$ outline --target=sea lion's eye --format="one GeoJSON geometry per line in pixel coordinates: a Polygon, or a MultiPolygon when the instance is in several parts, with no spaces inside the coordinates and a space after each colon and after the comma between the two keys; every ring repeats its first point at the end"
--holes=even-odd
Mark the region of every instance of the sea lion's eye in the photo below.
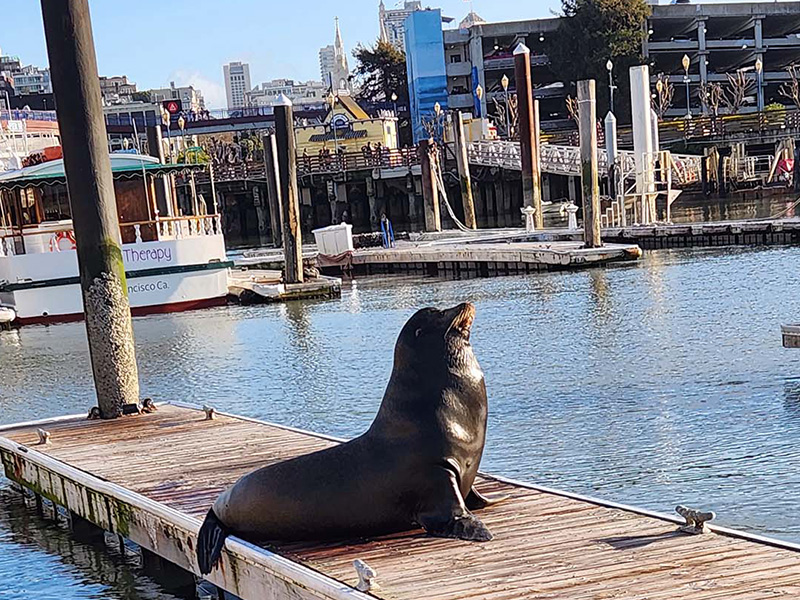
{"type": "Polygon", "coordinates": [[[422,334],[424,329],[420,328],[415,331],[415,337],[419,338],[422,334]]]}

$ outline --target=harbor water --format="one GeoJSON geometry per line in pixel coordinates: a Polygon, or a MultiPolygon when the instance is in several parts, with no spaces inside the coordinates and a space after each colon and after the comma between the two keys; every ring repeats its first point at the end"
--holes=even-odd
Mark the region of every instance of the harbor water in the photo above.
{"type": "MultiPolygon", "coordinates": [[[[782,349],[779,325],[800,319],[799,248],[727,249],[712,251],[657,251],[637,263],[574,272],[456,281],[400,277],[363,279],[346,286],[341,301],[229,308],[136,319],[135,330],[143,394],[158,401],[177,400],[339,436],[355,436],[367,427],[375,413],[390,373],[394,341],[405,320],[419,307],[474,301],[478,310],[472,340],[486,375],[491,415],[482,470],[668,513],[679,503],[716,511],[721,524],[800,542],[800,516],[796,509],[800,485],[800,352],[782,349]]],[[[82,542],[25,508],[19,495],[0,482],[0,599],[169,599],[175,594],[141,573],[135,558],[82,542]]],[[[69,324],[0,333],[0,424],[86,411],[94,398],[83,324],[69,324]]],[[[137,456],[131,460],[158,461],[158,456],[137,456]]]]}

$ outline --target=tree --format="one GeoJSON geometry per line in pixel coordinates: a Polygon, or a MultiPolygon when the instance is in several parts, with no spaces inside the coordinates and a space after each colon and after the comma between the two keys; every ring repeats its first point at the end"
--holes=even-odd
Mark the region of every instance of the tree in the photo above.
{"type": "Polygon", "coordinates": [[[374,46],[370,47],[360,45],[352,52],[357,61],[355,75],[359,80],[360,86],[359,99],[374,103],[391,101],[393,93],[397,95],[397,104],[408,104],[408,87],[405,54],[388,42],[378,41],[374,46]]]}
{"type": "Polygon", "coordinates": [[[139,91],[132,93],[131,98],[134,101],[149,103],[153,102],[152,101],[150,91],[139,91]]]}
{"type": "Polygon", "coordinates": [[[727,74],[728,84],[723,99],[728,109],[730,114],[737,114],[746,101],[747,97],[752,91],[756,84],[751,78],[747,77],[746,73],[742,70],[738,70],[735,75],[727,74]]]}
{"type": "MultiPolygon", "coordinates": [[[[375,45],[370,47],[359,45],[354,49],[353,54],[357,62],[354,73],[360,86],[359,99],[371,103],[381,103],[385,104],[391,102],[398,107],[398,112],[402,112],[401,108],[409,106],[409,96],[405,54],[390,43],[379,40],[375,45]],[[396,101],[391,100],[396,95],[396,101]]],[[[400,138],[406,142],[411,139],[411,128],[408,118],[401,118],[398,113],[400,138]]]]}
{"type": "MultiPolygon", "coordinates": [[[[644,24],[651,11],[644,0],[562,0],[562,15],[557,33],[549,37],[546,49],[554,73],[565,82],[572,83],[585,79],[595,79],[597,83],[598,104],[609,106],[609,87],[603,83],[608,79],[607,61],[611,60],[616,84],[621,91],[629,90],[629,67],[643,63],[642,46],[646,34],[644,24]]],[[[628,93],[621,93],[615,96],[616,111],[624,115],[629,112],[630,99],[628,93]]]]}
{"type": "Polygon", "coordinates": [[[800,108],[800,66],[793,63],[786,67],[786,71],[790,78],[790,82],[781,84],[779,91],[780,95],[792,101],[796,107],[800,108]]]}
{"type": "Polygon", "coordinates": [[[652,105],[658,116],[659,120],[663,120],[666,113],[672,106],[674,94],[674,85],[670,82],[668,77],[662,74],[659,74],[656,81],[655,88],[656,91],[652,99],[652,105]]]}

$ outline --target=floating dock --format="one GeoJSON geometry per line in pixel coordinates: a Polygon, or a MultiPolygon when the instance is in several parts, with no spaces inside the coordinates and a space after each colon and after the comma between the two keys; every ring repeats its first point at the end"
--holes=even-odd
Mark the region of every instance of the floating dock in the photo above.
{"type": "Polygon", "coordinates": [[[609,228],[603,230],[603,239],[611,242],[624,243],[635,243],[645,250],[672,248],[734,246],[800,245],[800,219],[784,219],[782,220],[763,220],[716,222],[685,224],[666,224],[609,228]]]}
{"type": "MultiPolygon", "coordinates": [[[[607,244],[597,249],[584,249],[582,241],[570,239],[565,240],[548,238],[541,241],[518,239],[525,234],[517,230],[484,232],[477,235],[461,237],[425,237],[417,242],[398,242],[394,248],[373,248],[359,249],[332,259],[309,251],[304,260],[317,265],[323,272],[332,275],[344,272],[359,275],[386,274],[419,274],[443,277],[488,277],[545,271],[575,269],[615,262],[636,260],[641,257],[641,249],[635,244],[607,244]]],[[[235,263],[237,267],[280,270],[283,264],[282,254],[276,251],[239,259],[235,263]]]]}
{"type": "MultiPolygon", "coordinates": [[[[800,596],[800,546],[717,527],[709,533],[695,536],[678,531],[682,519],[485,475],[476,484],[483,493],[508,495],[510,499],[478,513],[495,535],[495,540],[480,544],[427,537],[422,531],[334,543],[287,544],[266,548],[229,538],[221,567],[208,580],[242,599],[454,600],[458,599],[517,600],[523,599],[734,600],[800,596]],[[359,559],[377,573],[369,590],[356,590],[360,580],[352,564],[359,559]]],[[[187,571],[198,573],[194,555],[200,522],[220,491],[255,468],[330,446],[337,440],[281,426],[220,414],[208,421],[207,412],[186,406],[164,405],[155,413],[105,422],[76,417],[0,427],[0,453],[7,477],[101,528],[124,537],[187,571]]],[[[353,478],[358,477],[358,465],[353,465],[353,478]]]]}
{"type": "Polygon", "coordinates": [[[307,279],[303,283],[289,284],[282,283],[282,270],[263,270],[233,269],[229,272],[228,281],[229,295],[242,304],[273,303],[297,300],[318,299],[335,299],[341,297],[342,279],[320,275],[307,279]]]}

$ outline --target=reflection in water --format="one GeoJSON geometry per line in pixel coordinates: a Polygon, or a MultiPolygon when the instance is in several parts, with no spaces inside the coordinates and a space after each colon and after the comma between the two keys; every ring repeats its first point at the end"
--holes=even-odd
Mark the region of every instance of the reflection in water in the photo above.
{"type": "Polygon", "coordinates": [[[0,487],[0,571],[3,575],[0,597],[13,600],[48,600],[101,598],[112,600],[177,600],[177,597],[169,594],[141,572],[138,555],[122,554],[118,545],[78,543],[65,525],[37,516],[19,492],[13,491],[3,483],[0,487]],[[59,575],[53,579],[43,576],[43,569],[57,571],[59,575]]]}
{"type": "Polygon", "coordinates": [[[764,192],[748,191],[746,200],[743,192],[733,192],[724,198],[717,198],[705,199],[698,195],[679,197],[671,209],[671,218],[674,223],[709,222],[717,221],[779,218],[800,216],[800,208],[796,204],[797,196],[792,194],[772,195],[768,193],[757,198],[756,194],[764,194],[764,192]]]}
{"type": "MultiPolygon", "coordinates": [[[[712,251],[661,251],[648,253],[643,261],[602,269],[501,278],[446,281],[408,277],[363,278],[337,302],[309,302],[278,306],[238,307],[134,320],[143,393],[158,399],[210,403],[222,410],[345,437],[361,434],[374,417],[390,374],[395,340],[406,319],[422,305],[451,306],[468,299],[478,306],[472,341],[486,374],[490,403],[488,441],[483,465],[484,470],[668,512],[679,502],[715,510],[723,524],[800,541],[800,520],[795,505],[800,488],[799,403],[800,374],[800,353],[782,349],[779,324],[797,321],[800,281],[789,266],[800,261],[800,248],[728,249],[712,251]]],[[[60,414],[85,412],[93,396],[83,324],[33,328],[0,338],[0,422],[13,422],[60,414]]],[[[13,576],[18,564],[31,565],[52,581],[73,586],[74,574],[45,555],[6,537],[7,551],[0,552],[0,580],[13,576]]],[[[12,525],[0,522],[0,538],[12,525]]],[[[80,591],[62,598],[84,598],[80,591]]]]}

